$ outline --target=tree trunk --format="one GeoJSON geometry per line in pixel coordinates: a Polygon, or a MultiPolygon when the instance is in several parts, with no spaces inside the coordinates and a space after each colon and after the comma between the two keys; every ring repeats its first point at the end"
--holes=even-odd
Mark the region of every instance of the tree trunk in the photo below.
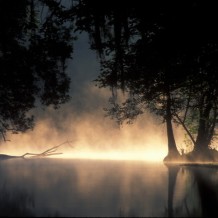
{"type": "Polygon", "coordinates": [[[211,103],[208,103],[205,108],[205,109],[200,111],[200,115],[199,126],[196,141],[195,151],[200,152],[200,153],[205,151],[208,147],[210,143],[211,140],[208,140],[211,134],[211,126],[209,122],[210,114],[212,107],[211,103]]]}
{"type": "Polygon", "coordinates": [[[168,154],[166,158],[163,160],[169,160],[177,158],[179,155],[179,153],[177,149],[175,140],[173,131],[172,122],[171,105],[171,101],[170,94],[168,91],[167,95],[167,99],[166,112],[166,123],[167,131],[168,147],[168,154]]]}
{"type": "Polygon", "coordinates": [[[196,145],[194,149],[195,149],[195,151],[199,152],[203,152],[204,149],[208,147],[206,144],[206,134],[207,136],[205,126],[205,120],[202,118],[200,118],[198,132],[197,134],[196,145]]]}

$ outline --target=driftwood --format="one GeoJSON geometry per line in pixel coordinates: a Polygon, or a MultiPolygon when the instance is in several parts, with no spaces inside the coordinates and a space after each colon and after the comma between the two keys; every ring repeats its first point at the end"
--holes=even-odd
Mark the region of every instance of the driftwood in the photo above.
{"type": "Polygon", "coordinates": [[[67,144],[71,147],[74,147],[70,144],[71,142],[72,141],[67,141],[65,142],[64,142],[49,149],[48,149],[45,151],[41,153],[26,153],[22,155],[18,156],[7,155],[5,154],[0,154],[0,160],[4,160],[14,158],[38,158],[45,157],[53,155],[59,155],[63,153],[57,152],[56,152],[58,149],[59,148],[65,144],[67,144]]]}

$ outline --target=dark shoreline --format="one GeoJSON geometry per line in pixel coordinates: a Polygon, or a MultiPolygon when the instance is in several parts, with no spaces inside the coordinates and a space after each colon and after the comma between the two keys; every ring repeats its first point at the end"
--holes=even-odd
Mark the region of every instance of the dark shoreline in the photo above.
{"type": "Polygon", "coordinates": [[[164,165],[169,166],[179,166],[183,167],[181,166],[196,167],[202,167],[217,168],[218,170],[218,162],[179,162],[173,161],[175,162],[171,161],[173,162],[164,162],[163,161],[164,165]]]}
{"type": "MultiPolygon", "coordinates": [[[[163,164],[167,166],[198,166],[211,167],[218,168],[218,162],[208,161],[162,161],[163,164]]],[[[26,159],[21,156],[17,156],[2,154],[0,154],[0,162],[1,160],[14,159],[26,159]]],[[[36,159],[38,158],[33,158],[36,159]]],[[[40,157],[39,159],[41,159],[40,157]]]]}
{"type": "Polygon", "coordinates": [[[15,156],[3,154],[0,154],[0,160],[5,160],[13,158],[23,158],[20,156],[15,156]]]}

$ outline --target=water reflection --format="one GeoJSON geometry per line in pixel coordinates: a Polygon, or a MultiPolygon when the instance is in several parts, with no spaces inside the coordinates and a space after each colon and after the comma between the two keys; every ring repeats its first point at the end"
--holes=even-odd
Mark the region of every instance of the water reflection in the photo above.
{"type": "Polygon", "coordinates": [[[213,217],[218,215],[216,208],[218,204],[218,191],[217,187],[218,177],[218,168],[214,166],[183,166],[169,165],[168,167],[167,165],[169,178],[168,181],[168,207],[165,213],[167,215],[170,217],[213,217]]]}
{"type": "Polygon", "coordinates": [[[145,162],[127,161],[63,160],[59,159],[27,160],[11,160],[0,161],[0,190],[1,194],[0,201],[0,216],[117,216],[149,216],[193,216],[210,215],[210,212],[216,212],[213,205],[217,206],[217,198],[218,194],[216,186],[217,182],[217,168],[180,167],[166,166],[162,164],[149,164],[145,162]],[[207,193],[211,193],[210,198],[207,193]]]}

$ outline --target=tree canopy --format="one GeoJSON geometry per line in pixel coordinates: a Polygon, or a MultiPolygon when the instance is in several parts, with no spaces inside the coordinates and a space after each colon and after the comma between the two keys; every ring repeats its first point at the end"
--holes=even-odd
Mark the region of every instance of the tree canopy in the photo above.
{"type": "Polygon", "coordinates": [[[217,51],[218,39],[217,30],[218,20],[214,4],[204,3],[196,1],[170,1],[166,2],[156,1],[148,2],[136,1],[119,4],[115,1],[105,1],[100,5],[95,1],[82,0],[75,8],[77,29],[88,31],[90,38],[91,48],[98,52],[101,60],[101,73],[96,81],[99,87],[110,87],[112,91],[112,96],[110,100],[112,107],[108,109],[109,115],[116,118],[120,123],[133,119],[148,109],[160,116],[166,121],[168,142],[169,157],[178,156],[173,130],[172,121],[181,124],[194,145],[194,151],[202,152],[209,147],[214,136],[217,119],[217,51]],[[116,93],[117,88],[129,94],[125,102],[118,104],[116,93]],[[194,123],[196,129],[192,132],[194,123]]]}
{"type": "Polygon", "coordinates": [[[186,133],[195,153],[203,153],[210,148],[216,147],[212,143],[216,136],[218,92],[218,77],[217,73],[218,63],[218,35],[217,30],[218,22],[215,3],[208,3],[191,0],[187,2],[181,1],[128,1],[124,3],[111,0],[100,1],[94,0],[86,0],[72,1],[68,9],[61,1],[51,0],[22,0],[18,2],[5,1],[1,2],[0,12],[0,64],[2,71],[0,85],[0,131],[3,137],[8,130],[17,131],[24,131],[33,126],[33,118],[27,113],[35,106],[37,101],[46,106],[52,105],[56,108],[70,99],[68,93],[70,80],[66,73],[66,60],[72,57],[74,33],[84,31],[89,34],[90,45],[99,55],[101,66],[101,71],[95,83],[100,87],[108,87],[112,90],[111,107],[107,109],[107,113],[121,123],[125,121],[130,122],[148,109],[163,119],[166,123],[168,143],[168,159],[178,157],[179,153],[185,153],[189,151],[178,151],[173,131],[173,122],[181,125],[186,133]],[[119,102],[117,90],[124,92],[127,97],[124,102],[119,102]]]}
{"type": "Polygon", "coordinates": [[[0,66],[1,70],[0,91],[0,132],[4,140],[6,131],[18,132],[23,131],[33,127],[34,121],[33,117],[28,112],[33,108],[39,105],[39,101],[40,103],[47,106],[52,105],[56,108],[63,103],[69,100],[70,97],[68,93],[70,81],[69,77],[66,73],[66,62],[71,56],[73,49],[73,38],[71,33],[72,29],[70,25],[68,25],[64,16],[65,7],[55,1],[39,0],[30,0],[12,1],[8,1],[1,1],[0,5],[0,66]]]}

